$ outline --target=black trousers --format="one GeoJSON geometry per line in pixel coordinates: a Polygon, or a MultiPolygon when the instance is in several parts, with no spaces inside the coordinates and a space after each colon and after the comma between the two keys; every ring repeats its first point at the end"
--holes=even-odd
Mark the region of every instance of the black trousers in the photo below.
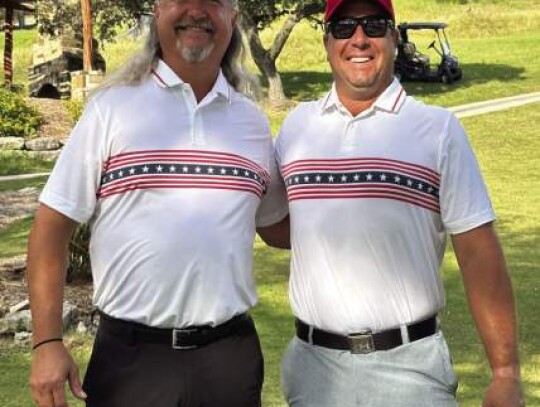
{"type": "Polygon", "coordinates": [[[253,322],[251,319],[240,329],[226,337],[196,349],[180,350],[173,349],[170,345],[137,340],[136,332],[126,329],[111,329],[107,323],[100,324],[85,378],[83,388],[88,395],[87,407],[260,407],[264,372],[263,365],[263,358],[257,333],[253,322]]]}

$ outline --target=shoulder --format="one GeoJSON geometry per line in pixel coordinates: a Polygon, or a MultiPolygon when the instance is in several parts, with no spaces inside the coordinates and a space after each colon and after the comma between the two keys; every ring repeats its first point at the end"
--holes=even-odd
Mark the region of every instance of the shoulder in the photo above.
{"type": "Polygon", "coordinates": [[[308,123],[313,121],[314,118],[320,116],[321,112],[321,101],[311,101],[307,102],[303,102],[299,104],[289,112],[283,121],[280,128],[278,139],[282,139],[299,134],[305,129],[308,123]]]}
{"type": "Polygon", "coordinates": [[[449,109],[442,107],[434,105],[426,104],[422,101],[418,100],[411,96],[407,96],[406,101],[403,107],[404,109],[404,113],[406,113],[408,117],[414,116],[415,119],[419,119],[428,120],[432,122],[448,123],[452,119],[456,117],[449,109]]]}
{"type": "Polygon", "coordinates": [[[145,111],[155,104],[148,101],[156,101],[157,94],[155,92],[157,88],[150,80],[146,80],[141,83],[136,85],[117,85],[100,89],[90,96],[86,104],[85,111],[92,112],[96,112],[104,118],[111,118],[120,115],[120,117],[129,116],[141,111],[145,111]]]}
{"type": "Polygon", "coordinates": [[[229,123],[252,133],[253,134],[262,134],[267,138],[271,139],[270,125],[266,114],[259,105],[245,95],[233,90],[230,96],[230,106],[227,116],[229,123]]]}
{"type": "Polygon", "coordinates": [[[321,113],[321,106],[320,101],[310,101],[308,102],[303,102],[299,104],[289,112],[283,122],[282,129],[290,126],[295,126],[305,124],[307,120],[311,119],[321,113]]]}
{"type": "Polygon", "coordinates": [[[90,97],[89,101],[101,106],[114,105],[120,102],[124,102],[129,100],[133,101],[135,96],[140,96],[140,94],[149,90],[151,83],[152,82],[147,79],[136,85],[117,85],[104,88],[97,91],[90,97]]]}
{"type": "Polygon", "coordinates": [[[230,102],[233,109],[237,109],[242,111],[253,115],[257,118],[266,120],[266,116],[264,112],[260,106],[254,101],[245,95],[231,88],[230,102]]]}

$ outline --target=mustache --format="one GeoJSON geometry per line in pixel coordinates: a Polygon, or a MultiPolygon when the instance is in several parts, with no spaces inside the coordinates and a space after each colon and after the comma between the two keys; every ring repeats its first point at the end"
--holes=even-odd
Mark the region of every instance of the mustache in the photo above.
{"type": "Polygon", "coordinates": [[[181,31],[189,29],[196,29],[205,31],[208,33],[214,33],[214,25],[210,20],[206,19],[200,19],[196,20],[192,18],[188,18],[181,21],[176,24],[174,28],[177,31],[181,31]]]}

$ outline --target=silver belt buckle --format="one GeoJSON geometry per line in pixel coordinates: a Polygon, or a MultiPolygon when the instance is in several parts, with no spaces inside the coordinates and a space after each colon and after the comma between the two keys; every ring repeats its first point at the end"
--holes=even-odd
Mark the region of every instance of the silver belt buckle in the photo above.
{"type": "Polygon", "coordinates": [[[348,335],[347,337],[349,342],[350,349],[353,354],[366,354],[376,351],[373,336],[371,331],[364,331],[362,332],[348,335]]]}
{"type": "Polygon", "coordinates": [[[173,329],[172,332],[172,348],[176,350],[184,350],[195,349],[199,346],[195,345],[182,345],[178,343],[180,342],[181,344],[181,339],[185,336],[197,331],[197,329],[191,329],[187,328],[189,329],[173,329]]]}

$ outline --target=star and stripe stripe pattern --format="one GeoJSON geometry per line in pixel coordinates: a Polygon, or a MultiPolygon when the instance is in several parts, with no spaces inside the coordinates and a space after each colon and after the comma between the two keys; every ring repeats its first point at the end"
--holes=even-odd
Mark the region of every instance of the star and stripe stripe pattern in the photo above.
{"type": "Polygon", "coordinates": [[[125,153],[113,156],[105,163],[102,173],[101,184],[97,194],[98,199],[104,199],[110,196],[125,193],[136,190],[166,188],[179,189],[183,188],[198,189],[216,189],[249,192],[261,198],[266,191],[270,181],[270,175],[262,167],[250,160],[238,155],[220,152],[181,150],[154,150],[125,153]]]}
{"type": "Polygon", "coordinates": [[[284,166],[282,170],[289,201],[312,199],[378,198],[395,200],[421,207],[440,214],[439,190],[440,186],[440,174],[426,167],[402,161],[378,158],[353,158],[351,159],[318,159],[294,161],[284,166]]]}

